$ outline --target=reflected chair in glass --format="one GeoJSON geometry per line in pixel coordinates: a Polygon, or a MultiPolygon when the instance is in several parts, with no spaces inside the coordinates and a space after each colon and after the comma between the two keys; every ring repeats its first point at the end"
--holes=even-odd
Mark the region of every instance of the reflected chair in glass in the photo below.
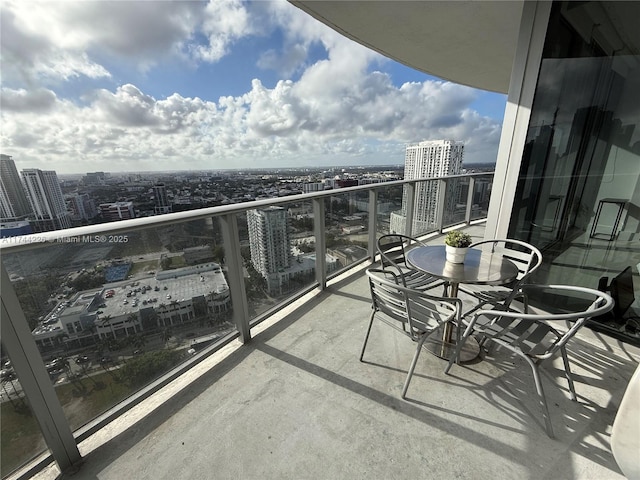
{"type": "Polygon", "coordinates": [[[437,331],[447,322],[454,322],[459,323],[462,305],[461,301],[456,298],[433,296],[421,291],[413,290],[402,285],[399,276],[388,270],[371,268],[366,271],[369,281],[372,303],[372,311],[360,357],[362,362],[374,319],[378,319],[416,342],[417,346],[404,384],[401,396],[405,398],[413,374],[423,345],[430,335],[437,331]]]}
{"type": "Polygon", "coordinates": [[[412,237],[400,234],[387,234],[381,236],[377,242],[377,249],[380,255],[381,268],[387,270],[391,270],[401,279],[403,286],[413,289],[423,291],[431,289],[440,286],[444,286],[445,295],[446,293],[447,283],[441,279],[433,276],[409,266],[406,261],[406,253],[411,249],[420,246],[426,246],[425,244],[412,237]]]}
{"type": "Polygon", "coordinates": [[[541,298],[556,311],[559,310],[563,313],[521,313],[513,310],[501,311],[494,309],[477,311],[467,326],[445,371],[447,374],[458,357],[467,339],[472,335],[481,342],[490,341],[515,353],[526,360],[532,370],[535,385],[542,411],[548,436],[553,439],[554,435],[539,370],[540,364],[551,358],[559,351],[563,360],[565,376],[568,383],[571,399],[577,401],[566,349],[566,345],[588,319],[609,312],[613,307],[613,300],[609,295],[598,290],[583,287],[564,285],[538,285],[528,284],[520,287],[516,293],[527,299],[535,290],[536,298],[541,298]],[[562,331],[550,325],[563,322],[567,329],[562,331]]]}
{"type": "Polygon", "coordinates": [[[483,249],[500,254],[514,263],[518,268],[519,272],[515,281],[508,285],[496,286],[465,284],[459,285],[459,292],[463,292],[474,297],[478,301],[474,307],[465,312],[463,316],[467,316],[479,309],[489,304],[500,309],[505,309],[513,300],[519,286],[525,284],[529,278],[542,263],[542,253],[534,246],[522,241],[511,239],[493,239],[473,243],[469,248],[483,249]]]}

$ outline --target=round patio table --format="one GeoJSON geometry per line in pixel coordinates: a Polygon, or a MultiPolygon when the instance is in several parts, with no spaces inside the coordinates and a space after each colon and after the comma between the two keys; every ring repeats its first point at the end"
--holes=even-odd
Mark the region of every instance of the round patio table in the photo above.
{"type": "MultiPolygon", "coordinates": [[[[462,264],[449,263],[446,259],[446,250],[444,245],[440,246],[423,246],[412,249],[406,255],[407,264],[414,268],[436,277],[446,280],[449,284],[449,297],[457,297],[459,284],[505,285],[515,281],[519,272],[518,267],[507,258],[500,254],[473,248],[469,249],[462,264]]],[[[455,349],[456,344],[453,338],[454,329],[463,327],[447,322],[444,327],[441,338],[425,342],[426,349],[441,358],[448,359],[455,349]]],[[[460,355],[460,361],[468,361],[477,357],[479,353],[479,347],[477,342],[467,342],[460,355]]]]}

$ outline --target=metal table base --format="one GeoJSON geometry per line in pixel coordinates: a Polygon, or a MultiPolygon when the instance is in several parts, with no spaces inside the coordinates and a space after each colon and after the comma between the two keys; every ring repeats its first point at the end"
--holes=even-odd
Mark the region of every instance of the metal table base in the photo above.
{"type": "MultiPolygon", "coordinates": [[[[445,334],[445,327],[439,327],[425,342],[423,346],[428,351],[434,355],[442,359],[449,360],[455,352],[456,346],[455,340],[457,326],[450,326],[452,335],[449,338],[453,339],[449,342],[442,340],[449,336],[445,334]]],[[[460,353],[459,361],[464,363],[472,360],[478,357],[480,352],[480,347],[473,335],[468,337],[460,353]]]]}

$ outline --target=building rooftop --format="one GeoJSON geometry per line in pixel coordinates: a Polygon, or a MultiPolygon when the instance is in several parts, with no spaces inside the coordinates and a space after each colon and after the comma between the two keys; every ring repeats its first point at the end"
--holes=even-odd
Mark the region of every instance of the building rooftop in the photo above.
{"type": "MultiPolygon", "coordinates": [[[[557,438],[547,438],[528,365],[498,349],[486,358],[452,368],[451,375],[444,375],[445,361],[425,352],[420,358],[405,401],[399,397],[415,346],[410,340],[379,322],[374,324],[364,362],[358,360],[371,309],[367,280],[362,271],[354,276],[336,280],[297,310],[295,303],[255,328],[251,342],[243,346],[236,340],[210,356],[111,424],[79,444],[84,461],[78,472],[61,475],[60,479],[95,478],[102,480],[177,478],[314,478],[454,478],[624,479],[609,448],[612,422],[628,382],[638,364],[640,350],[583,328],[568,346],[579,401],[571,402],[561,370],[561,359],[543,366],[543,381],[557,438]]],[[[49,479],[58,476],[57,467],[50,467],[34,478],[49,479]]]]}
{"type": "Polygon", "coordinates": [[[115,318],[124,315],[128,315],[148,306],[156,307],[162,304],[168,304],[175,300],[179,302],[212,293],[220,294],[228,290],[227,282],[219,265],[212,263],[203,265],[159,272],[155,277],[151,277],[147,280],[141,280],[121,282],[116,286],[105,286],[105,293],[103,300],[106,306],[101,308],[103,315],[110,315],[115,318]],[[106,298],[106,292],[113,290],[113,297],[106,298]]]}

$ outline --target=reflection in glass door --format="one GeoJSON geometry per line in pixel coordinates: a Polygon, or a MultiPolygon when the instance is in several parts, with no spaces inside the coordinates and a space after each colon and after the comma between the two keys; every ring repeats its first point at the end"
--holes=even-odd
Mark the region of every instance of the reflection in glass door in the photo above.
{"type": "Polygon", "coordinates": [[[635,26],[623,19],[640,18],[640,4],[636,2],[555,2],[552,10],[523,157],[509,235],[534,244],[545,254],[544,268],[536,281],[579,284],[596,288],[601,276],[612,277],[632,265],[636,297],[640,300],[638,266],[640,262],[640,74],[640,36],[635,26]]]}

